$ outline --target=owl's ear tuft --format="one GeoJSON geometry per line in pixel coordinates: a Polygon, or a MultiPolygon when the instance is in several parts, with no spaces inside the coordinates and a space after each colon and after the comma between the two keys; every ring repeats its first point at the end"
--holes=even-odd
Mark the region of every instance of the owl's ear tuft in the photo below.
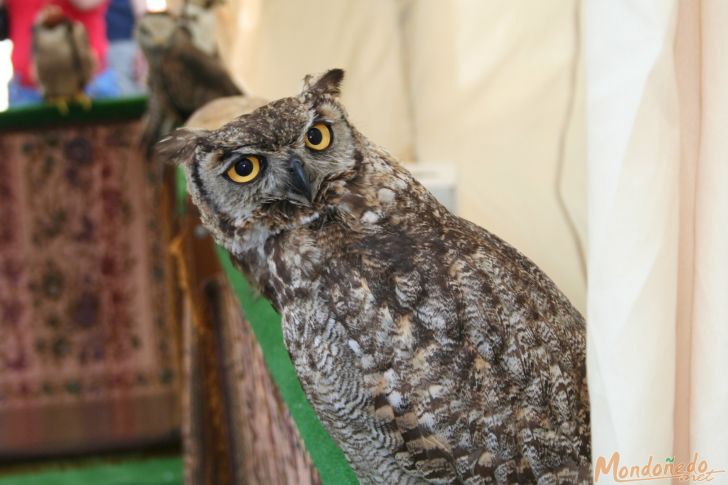
{"type": "Polygon", "coordinates": [[[166,163],[176,165],[190,163],[194,156],[194,152],[200,138],[206,135],[209,131],[198,129],[182,128],[175,131],[170,135],[157,143],[154,148],[154,159],[166,163]]]}
{"type": "Polygon", "coordinates": [[[336,68],[319,75],[307,75],[304,79],[303,93],[309,92],[319,95],[329,95],[337,98],[341,92],[341,86],[344,76],[344,70],[336,68]]]}

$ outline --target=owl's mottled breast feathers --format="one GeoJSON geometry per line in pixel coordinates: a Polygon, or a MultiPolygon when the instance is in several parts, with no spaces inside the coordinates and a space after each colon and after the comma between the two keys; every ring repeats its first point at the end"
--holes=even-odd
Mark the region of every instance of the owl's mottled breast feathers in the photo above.
{"type": "MultiPolygon", "coordinates": [[[[328,423],[366,422],[375,431],[373,440],[384,444],[403,471],[380,470],[376,476],[391,477],[389,483],[406,483],[403,473],[438,483],[480,482],[481,477],[501,476],[500,483],[529,483],[549,474],[563,484],[589,480],[590,436],[583,319],[543,273],[516,250],[483,229],[450,214],[400,166],[374,147],[375,159],[362,158],[361,173],[343,185],[325,219],[267,241],[268,266],[260,274],[262,287],[284,315],[286,340],[305,387],[320,409],[328,411],[328,423]],[[354,366],[341,375],[340,366],[354,366]]],[[[381,451],[369,446],[349,450],[350,454],[368,457],[359,468],[368,469],[367,462],[388,463],[377,456],[381,451]]],[[[348,429],[329,424],[330,431],[346,444],[348,429]]]]}

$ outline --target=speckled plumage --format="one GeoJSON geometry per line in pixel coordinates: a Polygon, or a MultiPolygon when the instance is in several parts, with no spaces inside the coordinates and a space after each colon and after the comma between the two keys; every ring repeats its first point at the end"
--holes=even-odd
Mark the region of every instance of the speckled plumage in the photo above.
{"type": "Polygon", "coordinates": [[[300,96],[275,101],[214,131],[179,131],[159,145],[160,156],[185,165],[189,191],[216,240],[227,249],[242,270],[283,316],[284,340],[305,391],[324,425],[343,450],[363,483],[392,484],[437,483],[542,483],[590,483],[590,427],[585,365],[585,321],[547,276],[515,249],[487,231],[446,211],[389,153],[371,143],[350,124],[337,97],[343,71],[332,70],[317,79],[309,78],[300,96]],[[228,153],[236,151],[267,157],[267,170],[252,183],[240,187],[223,177],[228,153]],[[314,122],[329,122],[334,135],[331,147],[315,153],[304,146],[304,135],[314,122]],[[299,157],[311,186],[311,201],[294,189],[288,161],[299,157]]]}

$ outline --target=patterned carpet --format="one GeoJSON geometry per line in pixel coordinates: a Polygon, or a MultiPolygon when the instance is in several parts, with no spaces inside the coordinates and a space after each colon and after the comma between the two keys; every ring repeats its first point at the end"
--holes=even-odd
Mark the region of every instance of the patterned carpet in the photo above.
{"type": "Polygon", "coordinates": [[[176,349],[169,314],[163,235],[159,223],[164,217],[159,205],[161,185],[158,170],[140,158],[136,145],[138,120],[120,122],[61,126],[39,130],[0,130],[0,335],[0,458],[91,452],[163,440],[177,431],[179,423],[176,349]]]}

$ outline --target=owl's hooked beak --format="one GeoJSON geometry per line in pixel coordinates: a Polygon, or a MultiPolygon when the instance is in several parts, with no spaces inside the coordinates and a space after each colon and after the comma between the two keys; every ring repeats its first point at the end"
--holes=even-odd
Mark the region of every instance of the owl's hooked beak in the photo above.
{"type": "Polygon", "coordinates": [[[310,183],[303,169],[302,161],[295,157],[290,159],[289,160],[289,169],[291,176],[291,185],[295,192],[305,197],[310,203],[312,200],[310,183]]]}

